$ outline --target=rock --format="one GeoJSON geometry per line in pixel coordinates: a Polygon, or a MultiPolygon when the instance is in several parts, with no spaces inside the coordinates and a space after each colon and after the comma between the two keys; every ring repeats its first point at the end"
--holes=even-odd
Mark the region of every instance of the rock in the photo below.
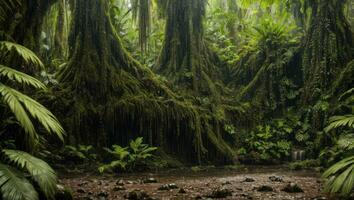
{"type": "Polygon", "coordinates": [[[178,187],[175,183],[171,183],[167,185],[170,187],[168,188],[173,189],[177,189],[178,187]]]}
{"type": "Polygon", "coordinates": [[[262,185],[264,186],[261,186],[257,188],[256,187],[257,191],[262,192],[270,192],[275,190],[270,186],[266,185],[262,185]]]}
{"type": "Polygon", "coordinates": [[[109,193],[105,191],[102,191],[98,193],[97,196],[97,197],[102,198],[100,197],[107,198],[109,195],[109,193]]]}
{"type": "Polygon", "coordinates": [[[281,176],[270,176],[269,179],[270,180],[273,182],[283,182],[283,177],[281,176]]]}
{"type": "Polygon", "coordinates": [[[55,200],[73,200],[73,195],[71,190],[67,188],[62,185],[57,185],[57,191],[55,195],[55,200]]]}
{"type": "Polygon", "coordinates": [[[85,181],[81,182],[77,185],[79,186],[80,186],[80,187],[88,184],[88,181],[85,181]]]}
{"type": "Polygon", "coordinates": [[[115,191],[122,191],[127,189],[123,186],[116,186],[112,189],[115,191]]]}
{"type": "Polygon", "coordinates": [[[143,190],[132,190],[134,191],[130,191],[127,195],[126,193],[125,198],[129,199],[130,200],[146,200],[151,199],[147,193],[143,190]]]}
{"type": "Polygon", "coordinates": [[[165,184],[159,187],[158,190],[166,190],[177,189],[178,187],[175,183],[171,183],[169,184],[165,184]]]}
{"type": "Polygon", "coordinates": [[[295,183],[289,183],[287,186],[282,189],[282,191],[284,191],[290,193],[302,193],[304,192],[302,188],[300,187],[295,183]]]}
{"type": "Polygon", "coordinates": [[[311,200],[327,200],[327,198],[322,196],[317,197],[311,198],[311,200]]]}
{"type": "Polygon", "coordinates": [[[187,193],[186,192],[184,188],[180,188],[178,192],[178,193],[183,194],[187,193]]]}
{"type": "Polygon", "coordinates": [[[81,193],[86,193],[86,191],[84,189],[80,188],[76,190],[78,191],[76,192],[81,193]]]}
{"type": "Polygon", "coordinates": [[[233,184],[229,181],[225,181],[227,182],[223,182],[222,185],[228,185],[233,184]]]}
{"type": "Polygon", "coordinates": [[[224,188],[218,188],[213,191],[212,192],[209,196],[208,194],[208,197],[213,198],[225,198],[229,196],[232,196],[232,192],[234,192],[230,189],[224,188]]]}
{"type": "Polygon", "coordinates": [[[254,182],[255,180],[251,177],[245,177],[245,179],[241,182],[254,182]]]}
{"type": "Polygon", "coordinates": [[[142,181],[144,183],[157,183],[158,182],[157,179],[153,178],[148,178],[142,181]]]}
{"type": "Polygon", "coordinates": [[[115,184],[119,186],[123,186],[124,185],[124,181],[121,179],[118,180],[118,182],[117,180],[115,184]]]}

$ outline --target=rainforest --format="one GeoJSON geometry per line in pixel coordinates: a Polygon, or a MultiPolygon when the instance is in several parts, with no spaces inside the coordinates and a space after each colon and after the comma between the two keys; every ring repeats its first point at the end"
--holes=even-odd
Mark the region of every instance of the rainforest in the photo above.
{"type": "Polygon", "coordinates": [[[238,199],[325,200],[354,200],[354,0],[44,0],[0,0],[0,200],[113,200],[117,199],[146,200],[238,199]]]}

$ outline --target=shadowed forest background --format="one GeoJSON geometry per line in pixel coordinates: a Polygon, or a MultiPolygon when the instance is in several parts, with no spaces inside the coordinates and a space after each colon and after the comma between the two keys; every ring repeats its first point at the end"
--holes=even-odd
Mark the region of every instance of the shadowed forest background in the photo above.
{"type": "MultiPolygon", "coordinates": [[[[137,174],[145,172],[187,168],[196,171],[218,167],[234,169],[246,166],[285,166],[287,171],[304,169],[322,174],[318,193],[327,198],[340,199],[352,199],[354,189],[354,33],[354,1],[349,0],[88,0],[1,0],[0,8],[0,200],[73,199],[70,185],[58,184],[58,174],[69,178],[88,173],[103,177],[109,174],[137,174]]],[[[219,188],[206,197],[221,198],[214,194],[227,193],[223,198],[237,199],[233,193],[219,188]]],[[[128,193],[126,199],[150,199],[144,193],[131,198],[128,193]]],[[[97,197],[102,199],[116,199],[106,194],[97,197]]],[[[79,199],[76,193],[87,193],[74,190],[74,199],[79,199]]],[[[174,189],[170,183],[166,190],[174,189]]]]}

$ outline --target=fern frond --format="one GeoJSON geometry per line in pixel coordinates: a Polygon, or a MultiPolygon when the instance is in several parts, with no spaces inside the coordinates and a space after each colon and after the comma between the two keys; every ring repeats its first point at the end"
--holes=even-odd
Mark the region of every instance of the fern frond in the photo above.
{"type": "Polygon", "coordinates": [[[32,122],[27,114],[28,111],[33,118],[37,119],[49,133],[53,133],[57,135],[62,141],[63,139],[64,130],[58,121],[53,114],[42,105],[36,101],[29,97],[7,86],[0,83],[0,94],[4,102],[9,106],[11,110],[14,114],[16,118],[24,129],[26,133],[28,133],[31,139],[35,139],[38,137],[35,130],[32,122]]]}
{"type": "Polygon", "coordinates": [[[3,150],[4,155],[9,159],[11,163],[13,163],[19,167],[19,168],[24,169],[29,172],[29,173],[33,179],[44,193],[46,197],[50,199],[53,198],[56,192],[57,188],[56,183],[57,185],[57,177],[54,170],[45,162],[44,161],[33,156],[25,152],[20,151],[16,150],[3,150]]]}
{"type": "Polygon", "coordinates": [[[39,68],[44,68],[44,66],[40,59],[36,56],[34,52],[23,46],[18,44],[6,41],[0,41],[0,50],[4,51],[6,51],[4,52],[13,50],[17,52],[17,54],[23,58],[26,63],[30,63],[35,64],[35,65],[41,67],[39,68]]]}
{"type": "Polygon", "coordinates": [[[6,200],[38,200],[38,194],[30,182],[24,177],[23,173],[20,172],[14,168],[10,166],[0,163],[0,190],[2,195],[1,199],[6,200]]]}
{"type": "Polygon", "coordinates": [[[353,191],[354,187],[354,156],[351,156],[335,164],[326,171],[324,173],[322,177],[325,178],[329,178],[329,179],[326,183],[325,187],[325,191],[333,193],[340,193],[344,195],[348,195],[349,194],[353,191]]]}
{"type": "Polygon", "coordinates": [[[5,77],[8,79],[17,83],[23,84],[27,85],[32,86],[39,89],[45,89],[46,87],[44,84],[35,78],[24,73],[11,68],[5,66],[0,64],[0,76],[5,77]]]}
{"type": "Polygon", "coordinates": [[[339,127],[345,127],[354,128],[354,115],[346,115],[342,116],[335,116],[330,118],[330,124],[324,129],[326,133],[327,132],[328,132],[339,127]]]}

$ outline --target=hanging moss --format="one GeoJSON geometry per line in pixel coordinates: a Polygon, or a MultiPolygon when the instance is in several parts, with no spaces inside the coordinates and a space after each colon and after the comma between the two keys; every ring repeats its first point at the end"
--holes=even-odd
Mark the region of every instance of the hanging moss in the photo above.
{"type": "Polygon", "coordinates": [[[304,104],[312,103],[319,99],[331,86],[338,76],[352,57],[352,53],[353,41],[350,27],[344,15],[344,8],[345,0],[317,0],[311,2],[312,15],[310,21],[310,25],[305,42],[303,60],[304,87],[304,91],[302,100],[304,104]]]}
{"type": "Polygon", "coordinates": [[[234,155],[233,151],[219,138],[207,146],[209,138],[203,138],[205,124],[211,124],[209,112],[204,110],[190,101],[176,94],[167,87],[165,82],[161,80],[148,69],[135,61],[124,48],[106,13],[108,9],[106,1],[94,0],[79,0],[74,3],[73,20],[73,25],[69,43],[72,48],[70,52],[70,62],[61,72],[59,77],[64,86],[63,93],[69,94],[69,99],[73,99],[72,104],[67,111],[70,116],[67,127],[73,142],[91,144],[98,146],[106,146],[116,143],[124,145],[138,136],[144,136],[151,145],[159,146],[168,153],[174,154],[178,157],[190,162],[201,162],[207,159],[212,160],[216,157],[207,157],[209,151],[216,151],[216,156],[231,161],[234,155]]]}

